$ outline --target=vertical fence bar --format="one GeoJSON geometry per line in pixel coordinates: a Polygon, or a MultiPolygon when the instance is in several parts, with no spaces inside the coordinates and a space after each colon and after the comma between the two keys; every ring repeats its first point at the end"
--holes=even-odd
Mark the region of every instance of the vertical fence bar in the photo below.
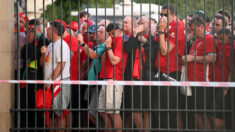
{"type": "MultiPolygon", "coordinates": [[[[20,34],[19,30],[20,32],[20,27],[19,12],[20,0],[17,0],[17,80],[20,80],[20,34]]],[[[17,99],[17,131],[19,132],[20,130],[19,131],[20,127],[20,113],[21,115],[20,110],[20,94],[21,96],[20,89],[20,85],[18,82],[17,87],[17,97],[16,95],[17,99]]]]}
{"type": "MultiPolygon", "coordinates": [[[[235,89],[233,88],[232,87],[231,94],[232,96],[231,97],[232,113],[232,120],[231,124],[234,124],[235,122],[235,100],[234,102],[235,98],[235,89]]],[[[234,61],[234,57],[235,59],[234,52],[235,52],[234,49],[235,48],[233,44],[232,46],[231,53],[231,66],[232,64],[231,71],[231,81],[233,82],[235,81],[234,66],[235,68],[234,61]]],[[[232,8],[232,12],[231,14],[232,18],[232,22],[231,29],[233,30],[232,34],[232,38],[231,43],[232,44],[234,43],[234,39],[235,39],[234,35],[233,31],[234,33],[234,26],[235,28],[234,22],[234,18],[235,20],[234,15],[235,15],[234,12],[235,5],[234,4],[234,0],[232,0],[232,4],[231,2],[232,8]]],[[[235,125],[232,125],[232,131],[235,131],[235,125]]]]}

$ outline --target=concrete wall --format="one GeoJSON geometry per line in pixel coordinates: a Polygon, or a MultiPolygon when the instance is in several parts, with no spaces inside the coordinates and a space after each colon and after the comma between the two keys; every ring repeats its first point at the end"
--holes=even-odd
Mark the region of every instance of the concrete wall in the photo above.
{"type": "MultiPolygon", "coordinates": [[[[0,31],[0,61],[1,59],[0,66],[0,80],[8,80],[13,79],[13,69],[14,71],[13,64],[13,53],[14,29],[14,23],[13,19],[14,15],[14,0],[0,0],[0,31]]],[[[10,113],[10,109],[13,108],[14,104],[13,102],[14,100],[14,92],[13,85],[7,84],[0,84],[0,112],[0,132],[8,132],[10,127],[11,129],[13,126],[13,114],[10,113]]]]}

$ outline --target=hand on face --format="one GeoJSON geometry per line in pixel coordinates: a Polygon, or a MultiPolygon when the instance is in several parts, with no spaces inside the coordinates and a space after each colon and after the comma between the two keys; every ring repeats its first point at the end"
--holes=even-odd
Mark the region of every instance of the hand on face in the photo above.
{"type": "Polygon", "coordinates": [[[110,36],[106,39],[105,43],[106,47],[111,47],[112,39],[110,36]]]}
{"type": "Polygon", "coordinates": [[[82,34],[80,32],[77,36],[77,38],[80,44],[84,43],[82,34]]]}
{"type": "Polygon", "coordinates": [[[160,31],[164,32],[167,26],[167,18],[165,16],[160,19],[159,30],[160,31]]]}

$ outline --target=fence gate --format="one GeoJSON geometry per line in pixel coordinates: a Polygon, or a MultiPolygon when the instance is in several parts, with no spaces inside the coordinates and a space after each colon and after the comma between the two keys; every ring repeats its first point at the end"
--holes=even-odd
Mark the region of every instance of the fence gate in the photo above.
{"type": "Polygon", "coordinates": [[[112,0],[39,0],[15,0],[15,14],[14,18],[15,24],[14,44],[15,50],[14,62],[15,79],[2,81],[0,83],[15,83],[15,107],[11,111],[14,116],[14,126],[10,131],[99,131],[142,131],[146,132],[155,131],[173,131],[177,132],[190,131],[218,131],[235,132],[235,89],[235,76],[234,71],[235,63],[234,59],[235,51],[234,35],[235,31],[234,12],[234,0],[112,0]]]}

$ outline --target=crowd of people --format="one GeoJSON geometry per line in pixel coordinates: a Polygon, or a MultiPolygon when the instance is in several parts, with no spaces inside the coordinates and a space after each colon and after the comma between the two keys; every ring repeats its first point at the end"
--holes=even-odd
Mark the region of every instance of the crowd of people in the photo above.
{"type": "MultiPolygon", "coordinates": [[[[204,11],[199,10],[183,19],[181,19],[175,14],[174,7],[168,3],[162,6],[159,22],[145,16],[137,17],[125,16],[123,23],[114,23],[107,19],[103,19],[97,23],[91,20],[88,12],[84,11],[79,13],[79,22],[72,21],[68,24],[61,20],[51,22],[44,26],[42,19],[33,19],[29,20],[24,13],[19,13],[19,20],[15,14],[15,79],[34,80],[88,80],[92,81],[97,80],[112,81],[116,80],[137,81],[182,81],[206,81],[227,82],[231,81],[231,67],[235,66],[232,62],[232,53],[235,58],[233,34],[235,30],[230,29],[235,26],[231,19],[231,15],[225,11],[218,11],[211,21],[204,11]],[[20,23],[16,23],[18,19],[20,23]]],[[[134,131],[127,128],[139,128],[135,131],[167,131],[169,128],[172,131],[180,131],[185,128],[190,129],[229,129],[231,124],[231,113],[224,111],[231,109],[231,89],[227,87],[212,88],[210,87],[191,87],[159,86],[125,86],[112,84],[99,86],[95,84],[85,85],[73,85],[63,84],[59,85],[45,84],[31,84],[21,85],[20,92],[16,87],[16,109],[19,105],[22,109],[26,108],[26,111],[20,111],[20,127],[25,128],[44,127],[45,121],[48,128],[64,128],[55,131],[71,131],[70,128],[84,128],[83,131],[87,131],[86,128],[90,127],[98,128],[103,131],[122,131],[134,131]],[[49,107],[53,111],[49,111],[45,116],[44,112],[35,110],[39,99],[37,93],[38,89],[49,90],[52,94],[52,101],[49,107]]],[[[18,118],[16,114],[15,121],[16,123],[18,118]]]]}

